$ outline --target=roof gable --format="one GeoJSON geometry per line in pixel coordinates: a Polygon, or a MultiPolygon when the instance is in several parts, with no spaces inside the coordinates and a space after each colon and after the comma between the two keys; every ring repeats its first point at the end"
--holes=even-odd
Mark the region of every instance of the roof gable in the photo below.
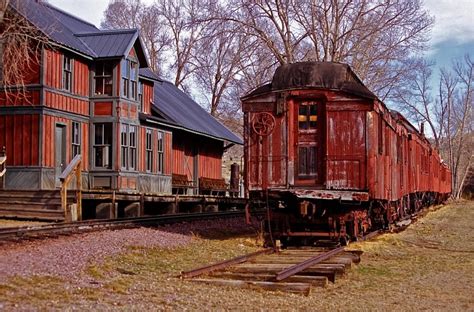
{"type": "Polygon", "coordinates": [[[121,57],[127,56],[131,49],[135,47],[141,66],[149,65],[137,29],[111,30],[101,30],[89,23],[47,3],[31,0],[12,0],[11,4],[14,9],[53,41],[65,47],[80,53],[87,57],[96,58],[121,57]]]}

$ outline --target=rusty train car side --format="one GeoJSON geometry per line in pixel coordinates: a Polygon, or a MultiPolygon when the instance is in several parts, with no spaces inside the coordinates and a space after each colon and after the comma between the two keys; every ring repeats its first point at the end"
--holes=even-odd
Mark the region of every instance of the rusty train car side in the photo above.
{"type": "Polygon", "coordinates": [[[426,138],[399,113],[388,109],[359,79],[347,64],[319,62],[303,62],[280,66],[275,73],[272,82],[255,90],[241,99],[244,116],[245,189],[250,199],[265,199],[272,208],[270,228],[274,236],[286,241],[302,240],[310,242],[322,237],[347,241],[375,228],[386,227],[391,223],[404,218],[424,205],[440,202],[446,199],[451,191],[450,171],[426,138]]]}

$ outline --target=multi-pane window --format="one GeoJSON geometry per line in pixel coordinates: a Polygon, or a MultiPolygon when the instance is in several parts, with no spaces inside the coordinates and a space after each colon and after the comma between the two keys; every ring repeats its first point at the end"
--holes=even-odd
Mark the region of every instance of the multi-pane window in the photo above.
{"type": "Polygon", "coordinates": [[[164,133],[159,131],[158,133],[157,150],[157,172],[159,173],[163,173],[164,163],[164,133]]]}
{"type": "Polygon", "coordinates": [[[152,138],[152,130],[150,129],[146,129],[146,142],[145,146],[146,166],[146,170],[147,172],[151,172],[152,171],[153,161],[153,157],[152,138]]]}
{"type": "Polygon", "coordinates": [[[138,64],[135,62],[130,62],[130,74],[131,94],[131,98],[135,100],[137,100],[137,95],[138,75],[138,64]]]}
{"type": "Polygon", "coordinates": [[[130,60],[126,59],[127,60],[122,60],[121,66],[122,86],[122,96],[128,98],[132,99],[137,100],[138,92],[137,88],[138,80],[138,63],[134,62],[130,60]]]}
{"type": "Polygon", "coordinates": [[[143,111],[143,86],[142,82],[139,82],[138,85],[138,97],[139,107],[140,107],[139,111],[143,111]]]}
{"type": "Polygon", "coordinates": [[[71,91],[72,89],[72,60],[70,57],[64,56],[63,59],[63,73],[62,86],[64,90],[71,91]]]}
{"type": "Polygon", "coordinates": [[[98,123],[94,125],[94,136],[95,134],[94,143],[94,163],[95,167],[106,168],[111,168],[112,151],[111,147],[112,143],[112,123],[98,123]]]}
{"type": "Polygon", "coordinates": [[[129,61],[127,60],[122,60],[121,66],[122,86],[122,96],[126,97],[127,99],[129,96],[129,91],[130,81],[129,76],[130,78],[130,72],[129,61]]]}
{"type": "Polygon", "coordinates": [[[136,170],[137,166],[137,154],[136,149],[137,151],[137,127],[133,125],[131,125],[129,129],[129,169],[132,170],[136,170]]]}
{"type": "Polygon", "coordinates": [[[74,157],[79,154],[81,153],[81,143],[80,145],[81,139],[81,132],[80,123],[76,122],[72,122],[72,131],[71,135],[72,149],[72,157],[74,157]]]}
{"type": "Polygon", "coordinates": [[[301,176],[315,176],[317,173],[317,153],[316,146],[300,146],[298,149],[298,174],[301,176]]]}
{"type": "Polygon", "coordinates": [[[120,136],[121,142],[121,169],[133,170],[137,169],[136,168],[136,139],[137,127],[132,125],[121,124],[121,132],[120,136]]]}
{"type": "Polygon", "coordinates": [[[129,146],[128,139],[129,125],[123,124],[121,124],[121,136],[120,134],[121,140],[121,167],[125,169],[127,169],[128,165],[129,146]]]}
{"type": "Polygon", "coordinates": [[[112,64],[109,62],[98,62],[96,65],[96,69],[94,78],[95,80],[95,95],[107,95],[112,96],[113,77],[112,72],[113,72],[112,68],[112,64]]]}
{"type": "Polygon", "coordinates": [[[298,121],[299,129],[300,130],[315,130],[317,127],[317,103],[313,102],[304,102],[299,105],[298,121]]]}

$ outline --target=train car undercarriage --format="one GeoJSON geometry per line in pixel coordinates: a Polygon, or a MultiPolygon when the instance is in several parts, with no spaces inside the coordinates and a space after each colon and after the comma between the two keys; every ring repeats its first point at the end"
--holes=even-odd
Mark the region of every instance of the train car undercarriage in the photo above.
{"type": "Polygon", "coordinates": [[[338,199],[315,199],[299,198],[293,192],[286,192],[257,192],[251,195],[251,198],[257,199],[266,206],[268,212],[262,226],[267,245],[272,245],[278,240],[282,246],[299,245],[311,246],[329,243],[345,245],[350,241],[355,241],[372,231],[391,228],[400,221],[409,219],[421,209],[428,206],[441,203],[448,197],[431,192],[420,192],[407,195],[396,201],[379,200],[373,199],[366,201],[346,201],[338,199]]]}

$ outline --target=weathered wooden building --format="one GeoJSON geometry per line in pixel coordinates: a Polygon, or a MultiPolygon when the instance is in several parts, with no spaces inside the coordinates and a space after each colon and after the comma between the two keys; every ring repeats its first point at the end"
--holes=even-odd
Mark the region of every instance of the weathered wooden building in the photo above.
{"type": "Polygon", "coordinates": [[[29,68],[27,76],[27,98],[18,98],[12,90],[7,98],[3,92],[0,97],[0,147],[5,146],[7,153],[7,169],[4,188],[10,190],[56,190],[60,185],[59,176],[76,155],[80,154],[82,158],[82,185],[85,190],[114,190],[160,194],[172,194],[173,173],[180,187],[184,181],[190,187],[185,192],[199,192],[199,178],[221,179],[221,157],[227,144],[242,144],[241,139],[212,117],[190,98],[171,83],[162,80],[150,71],[138,30],[134,29],[114,30],[100,30],[91,24],[48,4],[30,0],[12,2],[11,9],[22,16],[51,40],[42,49],[33,68],[29,68]]]}

